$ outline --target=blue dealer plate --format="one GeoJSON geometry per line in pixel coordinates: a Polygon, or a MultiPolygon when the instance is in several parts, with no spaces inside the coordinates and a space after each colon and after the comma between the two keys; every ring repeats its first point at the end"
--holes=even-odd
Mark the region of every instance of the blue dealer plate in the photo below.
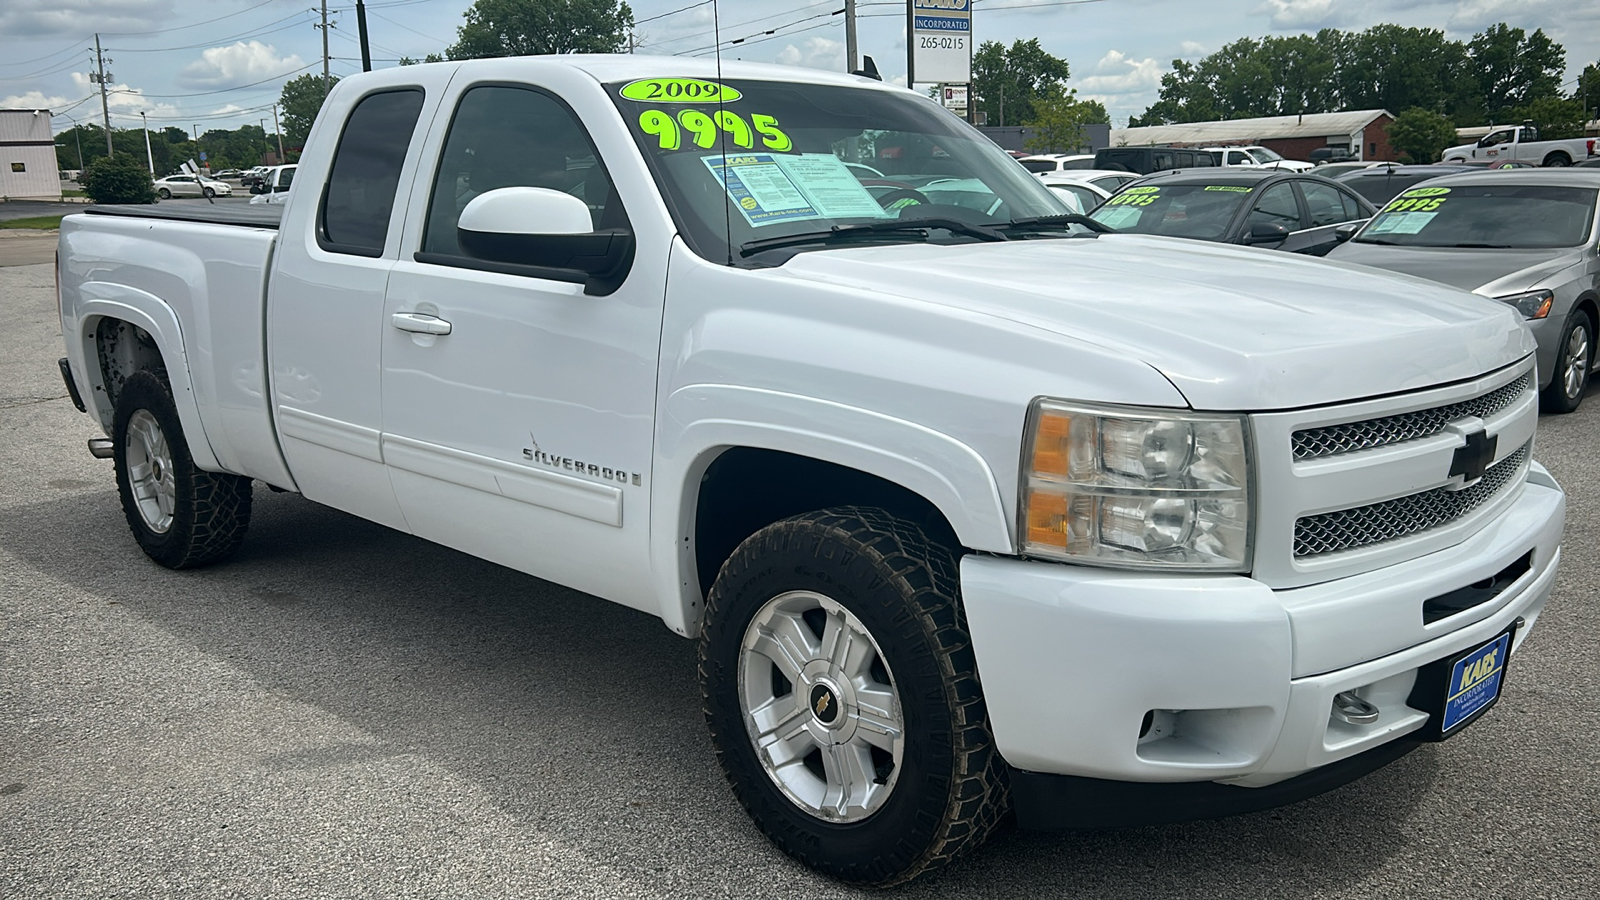
{"type": "Polygon", "coordinates": [[[1501,688],[1502,676],[1509,653],[1511,634],[1507,633],[1457,659],[1451,669],[1442,717],[1441,732],[1446,734],[1489,705],[1496,699],[1501,688]]]}

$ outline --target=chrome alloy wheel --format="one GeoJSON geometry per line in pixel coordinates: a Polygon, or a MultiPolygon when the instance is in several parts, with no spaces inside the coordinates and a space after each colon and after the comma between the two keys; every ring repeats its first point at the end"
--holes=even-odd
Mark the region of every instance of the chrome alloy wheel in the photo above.
{"type": "Polygon", "coordinates": [[[859,619],[834,600],[812,591],[793,591],[772,598],[759,609],[747,627],[739,653],[739,701],[745,724],[762,768],[782,792],[800,808],[823,820],[841,823],[859,822],[875,813],[890,797],[900,771],[904,744],[904,716],[893,678],[876,642],[859,619]]]}
{"type": "Polygon", "coordinates": [[[141,517],[153,533],[164,534],[172,527],[176,500],[175,472],[171,451],[166,437],[155,417],[147,409],[137,409],[129,418],[125,437],[129,484],[141,517]]]}
{"type": "Polygon", "coordinates": [[[1590,362],[1590,347],[1589,328],[1581,325],[1571,329],[1565,349],[1565,365],[1562,372],[1565,393],[1568,398],[1576,398],[1583,389],[1590,362]]]}

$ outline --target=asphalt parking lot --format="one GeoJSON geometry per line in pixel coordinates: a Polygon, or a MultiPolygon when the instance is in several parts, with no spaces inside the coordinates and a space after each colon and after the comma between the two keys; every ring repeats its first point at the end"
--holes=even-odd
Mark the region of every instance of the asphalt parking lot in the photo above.
{"type": "MultiPolygon", "coordinates": [[[[55,367],[62,348],[48,264],[0,270],[0,494],[0,898],[113,897],[834,897],[860,894],[808,872],[769,846],[725,788],[701,722],[691,645],[645,616],[258,486],[250,537],[230,562],[192,573],[162,570],[139,553],[122,518],[109,461],[90,459],[83,442],[101,432],[69,403],[55,367]]],[[[1320,898],[1571,898],[1600,895],[1600,617],[1596,554],[1600,390],[1573,416],[1542,419],[1538,455],[1570,492],[1564,566],[1551,604],[1510,668],[1502,702],[1458,738],[1423,749],[1356,783],[1293,807],[1213,822],[1088,834],[1005,833],[946,871],[890,893],[897,897],[1320,898]]]]}

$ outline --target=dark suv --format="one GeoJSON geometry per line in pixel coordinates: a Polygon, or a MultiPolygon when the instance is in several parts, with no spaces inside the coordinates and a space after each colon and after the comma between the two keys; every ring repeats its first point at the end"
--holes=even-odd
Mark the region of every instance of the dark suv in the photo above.
{"type": "Polygon", "coordinates": [[[1095,155],[1093,168],[1098,169],[1128,171],[1143,174],[1166,170],[1216,166],[1216,160],[1205,150],[1149,146],[1145,147],[1116,147],[1099,150],[1095,155]]]}

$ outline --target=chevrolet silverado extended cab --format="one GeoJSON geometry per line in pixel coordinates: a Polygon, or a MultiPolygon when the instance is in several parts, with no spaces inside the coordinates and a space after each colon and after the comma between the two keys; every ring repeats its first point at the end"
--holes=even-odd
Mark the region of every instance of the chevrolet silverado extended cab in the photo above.
{"type": "Polygon", "coordinates": [[[68,386],[108,434],[90,448],[112,458],[127,523],[149,557],[175,569],[219,560],[244,539],[255,481],[639,610],[698,643],[705,716],[730,786],[756,823],[785,852],[842,880],[881,885],[904,881],[980,843],[1010,810],[1027,827],[1089,827],[1199,818],[1278,805],[1330,789],[1484,715],[1550,594],[1560,554],[1565,494],[1533,457],[1537,412],[1534,342],[1512,307],[1429,282],[1250,249],[1117,233],[1071,214],[1000,148],[924,97],[870,80],[809,70],[677,58],[560,56],[417,65],[346,78],[327,98],[282,207],[93,209],[63,221],[58,272],[68,386]]]}

